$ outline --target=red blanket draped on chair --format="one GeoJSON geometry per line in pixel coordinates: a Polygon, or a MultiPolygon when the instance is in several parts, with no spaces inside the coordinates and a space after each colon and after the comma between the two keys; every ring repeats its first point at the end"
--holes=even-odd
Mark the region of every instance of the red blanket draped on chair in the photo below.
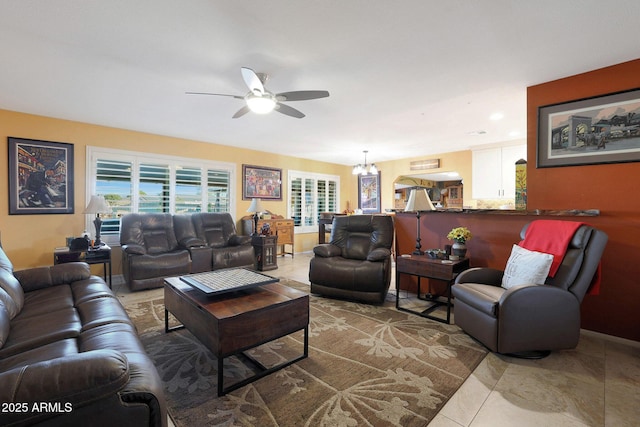
{"type": "MultiPolygon", "coordinates": [[[[527,229],[524,239],[518,244],[524,248],[533,251],[551,254],[554,258],[550,269],[549,276],[554,277],[563,259],[572,238],[578,228],[583,225],[589,225],[583,222],[555,220],[537,220],[532,222],[527,229]]],[[[597,295],[599,292],[601,272],[601,264],[599,263],[598,267],[588,291],[589,295],[597,295]]]]}

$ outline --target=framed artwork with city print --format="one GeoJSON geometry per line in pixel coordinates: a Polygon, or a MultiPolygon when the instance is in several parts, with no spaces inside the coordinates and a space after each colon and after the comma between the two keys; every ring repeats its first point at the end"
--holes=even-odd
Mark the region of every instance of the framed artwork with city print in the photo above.
{"type": "Polygon", "coordinates": [[[9,214],[74,214],[74,187],[73,182],[74,148],[73,144],[11,137],[8,137],[9,173],[9,214]]]}

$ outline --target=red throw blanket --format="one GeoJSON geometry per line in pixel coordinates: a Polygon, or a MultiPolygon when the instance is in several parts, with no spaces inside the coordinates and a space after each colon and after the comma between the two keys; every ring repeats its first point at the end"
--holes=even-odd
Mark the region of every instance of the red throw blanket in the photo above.
{"type": "MultiPolygon", "coordinates": [[[[551,254],[554,258],[550,269],[549,276],[554,277],[565,255],[571,240],[576,231],[580,226],[589,224],[582,222],[555,220],[537,220],[532,222],[527,229],[524,239],[518,244],[524,248],[533,251],[551,254]]],[[[601,265],[599,264],[588,292],[591,295],[597,295],[599,291],[601,271],[601,265]]]]}

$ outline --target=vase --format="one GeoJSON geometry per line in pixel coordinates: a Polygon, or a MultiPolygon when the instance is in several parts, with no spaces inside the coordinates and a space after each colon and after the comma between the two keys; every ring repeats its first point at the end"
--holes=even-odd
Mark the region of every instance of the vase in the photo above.
{"type": "Polygon", "coordinates": [[[458,242],[454,242],[452,246],[452,255],[460,257],[461,259],[465,257],[466,256],[467,248],[465,243],[458,242]]]}

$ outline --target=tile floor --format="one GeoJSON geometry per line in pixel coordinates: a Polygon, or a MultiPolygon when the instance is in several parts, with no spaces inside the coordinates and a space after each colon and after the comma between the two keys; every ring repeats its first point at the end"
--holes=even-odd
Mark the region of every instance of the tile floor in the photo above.
{"type": "MultiPolygon", "coordinates": [[[[429,425],[430,427],[573,426],[600,426],[607,427],[640,426],[640,343],[608,336],[583,330],[578,347],[573,350],[554,352],[543,360],[522,360],[489,353],[484,360],[429,425]]],[[[279,269],[267,272],[273,275],[308,283],[308,265],[312,254],[302,253],[278,258],[279,269]]],[[[114,288],[124,303],[162,296],[162,289],[130,293],[126,286],[115,283],[114,288]]],[[[394,280],[390,287],[393,298],[395,290],[394,280]]]]}

